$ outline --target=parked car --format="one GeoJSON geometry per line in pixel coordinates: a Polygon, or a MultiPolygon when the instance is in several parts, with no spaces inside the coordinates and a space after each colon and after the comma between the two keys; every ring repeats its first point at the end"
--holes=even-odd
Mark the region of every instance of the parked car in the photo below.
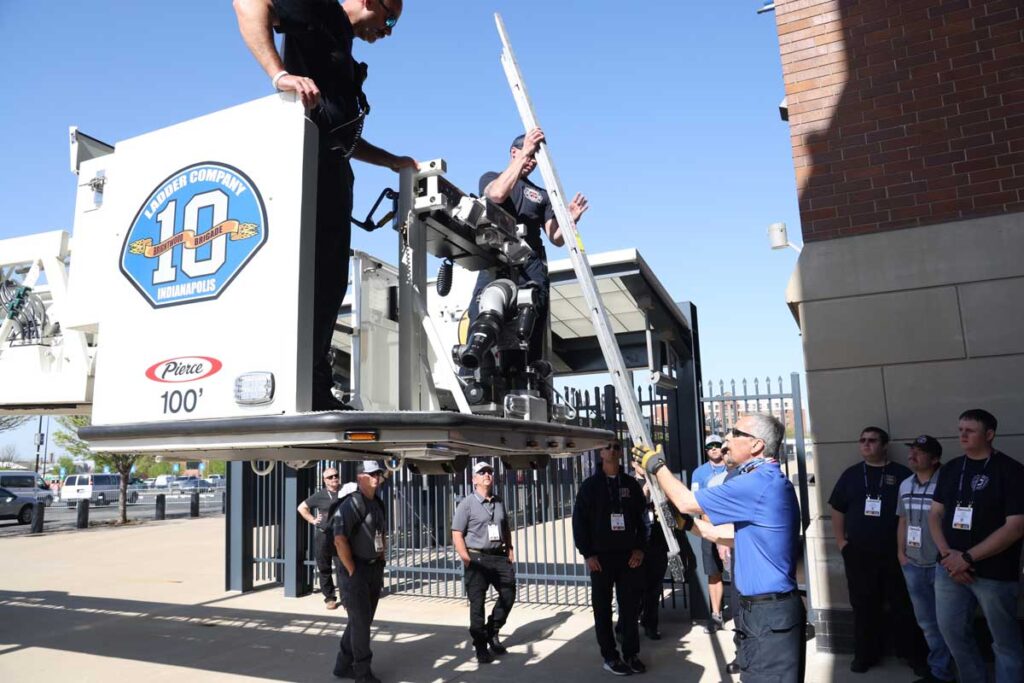
{"type": "Polygon", "coordinates": [[[178,490],[183,493],[190,493],[198,491],[199,493],[208,492],[213,489],[213,485],[209,480],[194,478],[188,478],[187,480],[178,482],[178,490]]]}
{"type": "Polygon", "coordinates": [[[120,474],[79,474],[77,475],[69,475],[65,480],[61,493],[61,500],[70,507],[76,505],[78,500],[87,499],[92,503],[98,505],[106,505],[118,501],[120,494],[120,474]]]}
{"type": "Polygon", "coordinates": [[[155,488],[157,479],[155,478],[148,478],[143,481],[145,488],[150,489],[155,488]]]}
{"type": "Polygon", "coordinates": [[[224,475],[216,474],[212,474],[207,478],[214,488],[221,488],[226,486],[226,480],[224,475]]]}
{"type": "Polygon", "coordinates": [[[0,488],[0,519],[17,519],[19,524],[30,524],[33,518],[33,508],[36,501],[35,497],[31,495],[20,495],[13,491],[4,488],[0,488]]]}
{"type": "Polygon", "coordinates": [[[54,495],[46,482],[36,472],[21,470],[6,470],[0,472],[0,487],[20,496],[27,496],[35,500],[39,500],[48,506],[54,501],[54,495]]]}
{"type": "Polygon", "coordinates": [[[154,488],[169,488],[171,483],[176,479],[176,475],[161,474],[156,477],[154,483],[154,488]]]}

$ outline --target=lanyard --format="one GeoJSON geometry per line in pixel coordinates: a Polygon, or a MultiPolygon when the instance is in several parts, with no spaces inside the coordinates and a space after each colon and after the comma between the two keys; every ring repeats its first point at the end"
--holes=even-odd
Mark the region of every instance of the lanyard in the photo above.
{"type": "MultiPolygon", "coordinates": [[[[914,508],[913,508],[916,492],[917,478],[916,473],[911,480],[911,493],[909,501],[910,507],[908,513],[910,520],[910,525],[924,528],[922,524],[925,516],[923,504],[918,511],[918,517],[916,526],[914,523],[914,508]]],[[[923,484],[922,497],[926,497],[929,488],[935,476],[934,472],[930,479],[923,484]]]]}
{"type": "MultiPolygon", "coordinates": [[[[957,506],[959,506],[963,499],[963,481],[967,462],[969,458],[965,454],[962,465],[957,492],[958,495],[957,506]]],[[[969,486],[971,494],[969,501],[967,503],[967,507],[973,507],[975,492],[973,485],[969,486]]],[[[979,474],[984,474],[991,459],[993,451],[986,459],[981,471],[979,474]]]]}
{"type": "Polygon", "coordinates": [[[488,504],[488,499],[481,499],[478,493],[474,492],[474,494],[477,498],[482,508],[489,514],[490,520],[493,524],[496,507],[496,502],[493,496],[489,499],[490,504],[490,509],[488,509],[487,502],[488,504]]]}
{"type": "Polygon", "coordinates": [[[609,501],[611,501],[614,496],[614,502],[613,511],[617,513],[621,512],[621,497],[619,487],[619,475],[617,475],[613,478],[605,478],[609,489],[609,501]]]}
{"type": "Polygon", "coordinates": [[[888,460],[886,460],[882,468],[879,480],[879,484],[876,496],[872,496],[868,483],[867,471],[867,467],[866,463],[862,463],[863,474],[866,496],[870,498],[874,497],[881,498],[881,490],[884,485],[884,477],[885,479],[888,464],[888,460]]]}
{"type": "Polygon", "coordinates": [[[737,474],[745,474],[750,472],[765,464],[768,461],[764,458],[758,457],[749,461],[740,468],[737,474]]]}

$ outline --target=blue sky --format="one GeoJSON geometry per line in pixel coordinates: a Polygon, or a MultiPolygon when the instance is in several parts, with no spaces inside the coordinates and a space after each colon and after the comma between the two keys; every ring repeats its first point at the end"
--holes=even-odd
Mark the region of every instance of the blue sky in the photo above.
{"type": "MultiPolygon", "coordinates": [[[[759,0],[622,3],[602,0],[551,3],[540,0],[409,0],[393,36],[372,46],[356,41],[356,57],[370,64],[367,92],[373,109],[364,132],[368,140],[397,153],[447,160],[450,180],[470,191],[483,171],[503,168],[510,139],[522,129],[499,62],[500,46],[491,13],[502,13],[566,192],[585,191],[592,204],[579,229],[590,253],[636,246],[674,298],[698,304],[704,379],[776,376],[804,370],[798,329],[784,302],[784,289],[795,262],[795,251],[773,252],[767,247],[766,225],[784,220],[797,237],[799,222],[788,129],[776,110],[784,91],[773,15],[756,15],[759,0]]],[[[76,179],[68,170],[67,126],[72,125],[110,143],[271,93],[270,84],[241,41],[230,0],[179,0],[173,3],[52,1],[48,2],[0,2],[0,63],[9,66],[0,95],[0,125],[5,139],[0,174],[0,238],[71,227],[76,179]]],[[[356,164],[356,215],[363,215],[382,187],[398,185],[394,173],[356,164]]],[[[393,261],[398,248],[392,231],[355,231],[353,246],[393,261]]],[[[30,427],[0,435],[0,446],[15,442],[24,456],[33,451],[30,427]]]]}

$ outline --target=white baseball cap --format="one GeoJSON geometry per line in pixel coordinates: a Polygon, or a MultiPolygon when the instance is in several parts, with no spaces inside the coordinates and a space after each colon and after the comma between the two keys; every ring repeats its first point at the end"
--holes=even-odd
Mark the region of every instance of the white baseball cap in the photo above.
{"type": "Polygon", "coordinates": [[[724,441],[721,436],[716,434],[712,434],[705,440],[705,447],[710,448],[712,444],[722,445],[724,441]]]}
{"type": "Polygon", "coordinates": [[[478,461],[473,468],[473,474],[478,474],[484,469],[494,469],[491,464],[485,461],[478,461]]]}

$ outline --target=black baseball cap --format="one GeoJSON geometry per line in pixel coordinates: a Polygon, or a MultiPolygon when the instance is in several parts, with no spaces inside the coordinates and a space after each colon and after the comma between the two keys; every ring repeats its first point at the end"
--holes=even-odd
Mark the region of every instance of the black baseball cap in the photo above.
{"type": "Polygon", "coordinates": [[[942,451],[942,447],[938,440],[931,436],[927,435],[920,435],[912,441],[905,444],[906,446],[920,449],[924,452],[941,459],[942,451]]]}

